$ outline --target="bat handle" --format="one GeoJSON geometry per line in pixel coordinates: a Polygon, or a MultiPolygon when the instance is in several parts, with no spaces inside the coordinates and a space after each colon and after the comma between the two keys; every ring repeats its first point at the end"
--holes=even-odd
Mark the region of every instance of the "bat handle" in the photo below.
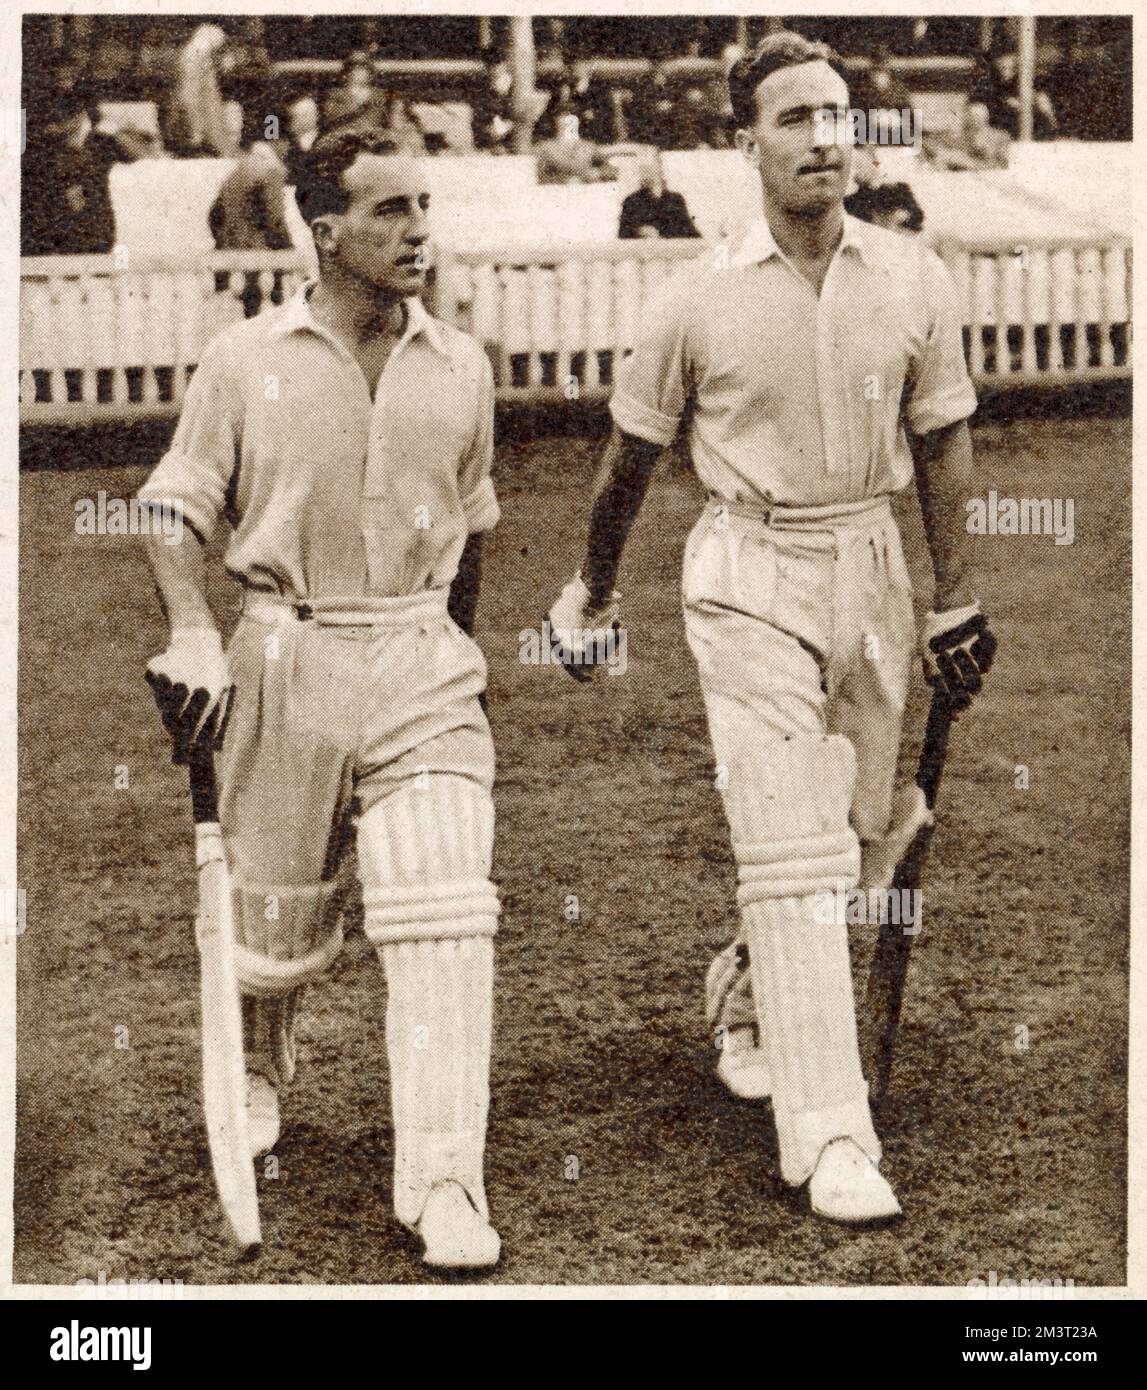
{"type": "Polygon", "coordinates": [[[200,736],[189,750],[189,779],[194,823],[198,825],[218,821],[218,796],[211,738],[200,736]]]}

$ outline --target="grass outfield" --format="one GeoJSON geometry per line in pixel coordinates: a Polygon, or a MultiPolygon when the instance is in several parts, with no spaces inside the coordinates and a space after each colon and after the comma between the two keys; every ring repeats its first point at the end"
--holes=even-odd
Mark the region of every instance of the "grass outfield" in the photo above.
{"type": "MultiPolygon", "coordinates": [[[[887,1169],[906,1209],[898,1228],[865,1234],[816,1222],[780,1187],[769,1107],[732,1102],[716,1082],[701,1009],[704,968],[733,930],[734,870],[679,601],[680,554],[700,496],[686,472],[663,464],[622,566],[630,673],[580,688],[556,670],[518,664],[518,632],[536,621],[576,562],[597,441],[565,437],[500,445],[496,472],[505,518],[489,544],[477,633],[490,663],[490,713],[499,756],[495,876],[503,890],[487,1191],[506,1251],[495,1282],[948,1283],[1005,1276],[1120,1285],[1125,1277],[1131,431],[1129,418],[1059,419],[988,425],[975,433],[982,495],[1075,497],[1076,543],[986,537],[977,542],[1001,647],[987,695],[956,727],[925,886],[925,927],[915,946],[885,1134],[887,1169]],[[568,893],[580,898],[580,922],[565,919],[568,893]],[[1016,790],[1016,764],[1029,768],[1030,789],[1016,790]]],[[[129,494],[144,478],[147,451],[115,448],[106,467],[24,473],[21,493],[20,880],[28,892],[28,929],[19,946],[19,1052],[15,1278],[22,1282],[168,1278],[194,1282],[412,1283],[429,1277],[390,1215],[390,1147],[381,972],[360,933],[352,936],[330,979],[307,996],[298,1080],[287,1101],[278,1177],[259,1177],[266,1249],[254,1266],[227,1264],[199,1109],[193,847],[184,772],[171,766],[142,669],[165,635],[139,542],[73,534],[76,497],[129,494]]],[[[914,575],[925,573],[915,504],[901,508],[914,575]]],[[[916,754],[925,702],[914,691],[903,768],[916,754]]],[[[82,438],[68,464],[92,464],[99,438],[82,438]]],[[[219,612],[234,614],[235,594],[219,579],[219,612]]]]}

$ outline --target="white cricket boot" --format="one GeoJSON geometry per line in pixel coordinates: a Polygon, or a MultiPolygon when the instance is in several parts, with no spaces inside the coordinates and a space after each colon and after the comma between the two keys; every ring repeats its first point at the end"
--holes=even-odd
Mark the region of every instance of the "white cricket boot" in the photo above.
{"type": "Polygon", "coordinates": [[[771,1095],[771,1082],[766,1053],[758,1044],[758,1030],[756,1025],[742,1025],[735,1027],[725,1027],[720,1036],[720,1048],[716,1070],[718,1078],[733,1095],[742,1100],[765,1100],[771,1095]]]}
{"type": "Polygon", "coordinates": [[[714,1041],[718,1050],[717,1077],[736,1098],[747,1100],[765,1100],[771,1095],[771,1082],[765,1049],[760,1046],[760,1035],[752,992],[747,950],[741,942],[735,942],[719,954],[710,965],[706,978],[706,1016],[714,1030],[714,1041]]]}
{"type": "Polygon", "coordinates": [[[417,1227],[425,1246],[423,1262],[432,1267],[450,1269],[480,1269],[495,1266],[500,1256],[501,1242],[497,1233],[475,1208],[464,1188],[457,1182],[450,1180],[437,1184],[430,1192],[417,1227]]]}
{"type": "Polygon", "coordinates": [[[280,1114],[278,1088],[261,1073],[247,1072],[247,1119],[252,1159],[257,1159],[272,1150],[280,1137],[280,1114]]]}
{"type": "Polygon", "coordinates": [[[831,1141],[822,1151],[809,1184],[810,1205],[814,1214],[837,1222],[861,1224],[887,1221],[901,1215],[901,1208],[889,1184],[879,1171],[878,1166],[851,1137],[843,1137],[831,1141]]]}
{"type": "Polygon", "coordinates": [[[247,1060],[247,1120],[252,1158],[256,1159],[273,1149],[280,1136],[280,1089],[289,1085],[294,1077],[296,1065],[296,1019],[302,988],[295,988],[285,996],[270,998],[243,996],[244,1049],[247,1060]]]}

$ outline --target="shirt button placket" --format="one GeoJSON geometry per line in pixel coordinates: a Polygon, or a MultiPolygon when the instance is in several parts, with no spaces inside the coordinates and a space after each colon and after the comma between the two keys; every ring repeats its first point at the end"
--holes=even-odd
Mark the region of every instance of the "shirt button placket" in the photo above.
{"type": "Polygon", "coordinates": [[[840,434],[842,421],[841,404],[842,386],[841,339],[834,313],[833,268],[830,264],[817,305],[817,356],[819,405],[821,416],[826,474],[836,476],[847,470],[847,460],[842,455],[840,434]]]}

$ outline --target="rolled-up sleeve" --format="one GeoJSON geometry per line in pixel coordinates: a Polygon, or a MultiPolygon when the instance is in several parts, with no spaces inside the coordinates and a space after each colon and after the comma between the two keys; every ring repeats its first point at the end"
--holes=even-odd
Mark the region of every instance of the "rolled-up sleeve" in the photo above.
{"type": "Polygon", "coordinates": [[[688,354],[686,304],[681,278],[675,278],[643,311],[638,344],[621,369],[610,407],[612,418],[619,430],[655,444],[666,445],[675,439],[688,398],[690,377],[688,354]]]}
{"type": "Polygon", "coordinates": [[[465,516],[468,534],[492,530],[497,525],[501,514],[492,479],[494,444],[495,389],[492,369],[486,353],[480,350],[477,416],[473,442],[462,459],[459,474],[459,491],[465,516]]]}
{"type": "Polygon", "coordinates": [[[188,388],[177,429],[168,450],[138,493],[140,501],[178,511],[205,541],[211,538],[222,510],[238,462],[241,425],[239,406],[240,393],[235,368],[225,340],[217,338],[205,349],[188,388]]]}
{"type": "Polygon", "coordinates": [[[929,328],[925,345],[914,368],[913,383],[907,407],[908,423],[916,434],[924,434],[967,418],[976,409],[977,397],[967,370],[963,345],[963,317],[954,283],[945,265],[935,252],[924,247],[923,280],[929,318],[929,328]]]}

